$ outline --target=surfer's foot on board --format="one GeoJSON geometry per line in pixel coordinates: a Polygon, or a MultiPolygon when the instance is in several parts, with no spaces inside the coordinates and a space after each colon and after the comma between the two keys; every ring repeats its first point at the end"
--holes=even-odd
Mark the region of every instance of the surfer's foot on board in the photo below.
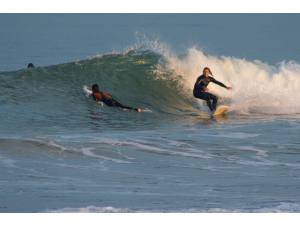
{"type": "Polygon", "coordinates": [[[213,110],[210,112],[210,116],[213,117],[214,117],[214,114],[216,110],[213,110]]]}

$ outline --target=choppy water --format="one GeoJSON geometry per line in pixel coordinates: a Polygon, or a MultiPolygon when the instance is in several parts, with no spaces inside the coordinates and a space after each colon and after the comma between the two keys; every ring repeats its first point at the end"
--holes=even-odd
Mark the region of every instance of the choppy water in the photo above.
{"type": "Polygon", "coordinates": [[[222,56],[207,53],[195,46],[178,53],[162,42],[150,39],[141,41],[121,52],[103,54],[87,59],[30,69],[0,72],[0,212],[204,212],[299,212],[300,164],[299,154],[300,148],[300,104],[299,99],[300,77],[300,67],[297,61],[287,61],[276,64],[230,56],[222,56]],[[234,87],[231,93],[212,84],[209,88],[220,97],[220,102],[229,105],[231,110],[227,116],[212,119],[208,116],[206,106],[193,98],[191,89],[203,64],[212,67],[216,78],[234,87]],[[102,107],[84,96],[81,86],[96,83],[125,104],[147,108],[145,113],[126,112],[115,108],[102,107]]]}

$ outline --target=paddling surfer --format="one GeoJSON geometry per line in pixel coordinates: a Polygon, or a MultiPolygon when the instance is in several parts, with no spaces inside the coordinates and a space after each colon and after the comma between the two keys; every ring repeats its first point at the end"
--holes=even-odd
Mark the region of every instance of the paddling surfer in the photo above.
{"type": "Polygon", "coordinates": [[[119,107],[125,109],[134,110],[138,112],[141,112],[141,109],[139,108],[135,108],[127,106],[124,105],[115,100],[109,93],[105,92],[101,92],[99,89],[99,88],[98,84],[93,84],[92,87],[92,91],[91,98],[92,96],[94,100],[98,102],[100,101],[104,103],[105,105],[113,107],[119,107]]]}

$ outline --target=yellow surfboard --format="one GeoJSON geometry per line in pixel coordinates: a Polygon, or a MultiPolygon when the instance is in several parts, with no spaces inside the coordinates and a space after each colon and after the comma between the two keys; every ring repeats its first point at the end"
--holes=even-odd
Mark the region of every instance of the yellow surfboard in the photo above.
{"type": "Polygon", "coordinates": [[[213,114],[213,116],[216,116],[226,114],[229,110],[229,106],[223,105],[219,105],[221,106],[218,106],[216,110],[213,114]]]}

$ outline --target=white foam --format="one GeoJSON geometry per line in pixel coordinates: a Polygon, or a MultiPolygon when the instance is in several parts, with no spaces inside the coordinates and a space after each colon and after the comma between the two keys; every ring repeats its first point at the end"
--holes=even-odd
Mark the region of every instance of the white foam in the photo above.
{"type": "Polygon", "coordinates": [[[138,150],[150,152],[155,153],[170,155],[176,155],[180,156],[198,158],[202,158],[207,159],[211,157],[206,154],[205,156],[200,150],[194,151],[195,150],[189,148],[185,148],[185,151],[177,151],[173,149],[169,149],[162,147],[156,147],[149,143],[146,143],[142,140],[135,139],[133,140],[126,140],[128,139],[123,140],[110,138],[97,138],[97,139],[93,141],[93,142],[101,144],[108,144],[114,146],[130,146],[138,150]]]}
{"type": "Polygon", "coordinates": [[[267,152],[267,150],[260,149],[256,147],[252,146],[239,146],[238,149],[245,151],[252,151],[257,153],[257,156],[264,157],[268,156],[267,155],[268,150],[267,152]]]}
{"type": "Polygon", "coordinates": [[[70,207],[59,209],[53,210],[49,210],[46,212],[61,213],[121,213],[132,212],[132,211],[126,208],[116,208],[108,206],[109,207],[102,207],[90,206],[86,206],[88,207],[74,208],[70,208],[70,207]]]}
{"type": "Polygon", "coordinates": [[[61,152],[64,151],[68,150],[67,148],[54,142],[53,140],[43,139],[39,139],[35,138],[37,139],[30,138],[32,139],[26,139],[24,140],[29,142],[38,144],[48,146],[46,147],[54,148],[61,151],[61,152]]]}
{"type": "Polygon", "coordinates": [[[109,157],[99,153],[102,153],[100,152],[95,153],[93,150],[95,150],[94,148],[90,147],[77,147],[79,148],[71,147],[66,147],[60,144],[59,144],[52,140],[42,139],[26,139],[26,140],[31,142],[40,144],[52,148],[59,150],[62,152],[64,151],[69,152],[75,152],[80,153],[87,156],[104,160],[112,161],[118,163],[130,163],[130,161],[120,159],[116,158],[109,157]]]}
{"type": "Polygon", "coordinates": [[[149,209],[151,210],[142,209],[117,208],[109,206],[107,207],[101,207],[91,206],[76,208],[71,208],[71,207],[53,210],[49,210],[46,212],[63,213],[148,213],[163,212],[186,213],[251,213],[275,213],[296,212],[300,212],[300,205],[295,203],[282,202],[272,207],[253,208],[245,209],[237,209],[215,208],[201,209],[197,208],[179,209],[175,210],[159,209],[149,209]]]}
{"type": "Polygon", "coordinates": [[[211,134],[205,134],[205,136],[209,136],[222,137],[234,139],[246,139],[256,137],[261,135],[259,134],[253,134],[242,132],[225,132],[227,133],[211,134]]]}
{"type": "Polygon", "coordinates": [[[80,152],[81,150],[83,154],[87,156],[94,157],[92,158],[97,158],[105,160],[112,161],[118,163],[130,163],[129,161],[113,158],[109,157],[99,154],[97,154],[93,152],[94,148],[88,147],[83,147],[85,148],[80,148],[80,152]]]}

